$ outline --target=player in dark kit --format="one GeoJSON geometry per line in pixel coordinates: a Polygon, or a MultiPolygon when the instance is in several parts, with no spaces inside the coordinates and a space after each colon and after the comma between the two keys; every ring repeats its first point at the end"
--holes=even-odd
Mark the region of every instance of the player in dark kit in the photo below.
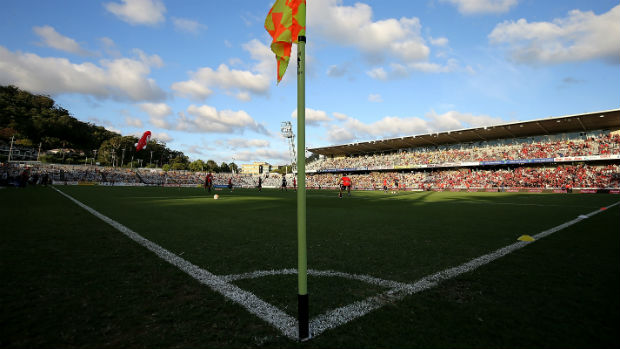
{"type": "Polygon", "coordinates": [[[287,191],[287,184],[286,177],[284,176],[282,177],[281,192],[282,190],[287,191]]]}
{"type": "Polygon", "coordinates": [[[258,185],[257,187],[259,192],[263,191],[262,190],[262,179],[259,175],[258,181],[258,185]]]}
{"type": "Polygon", "coordinates": [[[213,185],[213,175],[210,173],[208,173],[205,179],[205,188],[208,189],[209,193],[211,192],[213,185]]]}

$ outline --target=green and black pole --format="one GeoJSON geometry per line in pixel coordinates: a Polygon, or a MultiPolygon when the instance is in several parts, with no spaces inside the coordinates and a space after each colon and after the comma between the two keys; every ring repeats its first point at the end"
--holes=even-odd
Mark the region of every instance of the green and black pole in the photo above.
{"type": "Polygon", "coordinates": [[[306,36],[298,36],[297,81],[297,131],[298,135],[297,154],[297,180],[299,188],[297,192],[297,213],[298,247],[298,311],[299,339],[303,341],[310,337],[309,324],[309,306],[307,284],[307,257],[306,234],[306,206],[305,163],[305,52],[306,36]]]}

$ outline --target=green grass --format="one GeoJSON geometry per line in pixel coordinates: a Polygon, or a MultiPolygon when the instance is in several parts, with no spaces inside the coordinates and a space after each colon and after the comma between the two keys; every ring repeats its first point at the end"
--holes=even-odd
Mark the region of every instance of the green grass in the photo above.
{"type": "MultiPolygon", "coordinates": [[[[0,189],[1,238],[0,347],[313,347],[322,348],[431,347],[521,347],[568,348],[617,347],[620,342],[617,328],[620,323],[620,235],[620,205],[611,208],[478,269],[370,313],[302,344],[285,339],[277,330],[164,261],[49,188],[0,189]]],[[[308,268],[368,275],[388,280],[412,282],[515,242],[521,234],[535,234],[620,200],[617,195],[559,194],[413,192],[394,194],[379,192],[355,192],[351,198],[339,199],[334,191],[308,191],[308,268]]],[[[297,267],[295,192],[239,190],[220,192],[221,200],[214,200],[201,189],[92,187],[67,187],[58,188],[170,251],[215,274],[222,275],[297,267]]],[[[383,291],[381,287],[342,278],[309,276],[311,317],[383,291]]],[[[296,275],[279,275],[233,282],[294,316],[296,312],[296,275]]]]}

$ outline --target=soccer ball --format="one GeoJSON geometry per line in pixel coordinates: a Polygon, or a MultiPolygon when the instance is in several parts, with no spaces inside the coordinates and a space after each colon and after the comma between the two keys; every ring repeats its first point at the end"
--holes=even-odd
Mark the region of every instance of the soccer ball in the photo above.
{"type": "Polygon", "coordinates": [[[218,198],[219,200],[219,195],[217,194],[215,194],[213,198],[217,200],[218,198]]]}

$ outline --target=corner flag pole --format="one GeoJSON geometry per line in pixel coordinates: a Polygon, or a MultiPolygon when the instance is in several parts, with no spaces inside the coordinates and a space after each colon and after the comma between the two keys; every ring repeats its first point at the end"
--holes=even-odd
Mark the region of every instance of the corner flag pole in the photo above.
{"type": "Polygon", "coordinates": [[[310,337],[309,328],[309,307],[307,285],[307,257],[306,234],[306,201],[305,168],[305,52],[306,36],[298,36],[298,53],[297,90],[297,131],[298,135],[297,154],[297,180],[299,188],[297,192],[297,217],[298,239],[298,313],[299,335],[300,340],[308,339],[310,337]]]}

